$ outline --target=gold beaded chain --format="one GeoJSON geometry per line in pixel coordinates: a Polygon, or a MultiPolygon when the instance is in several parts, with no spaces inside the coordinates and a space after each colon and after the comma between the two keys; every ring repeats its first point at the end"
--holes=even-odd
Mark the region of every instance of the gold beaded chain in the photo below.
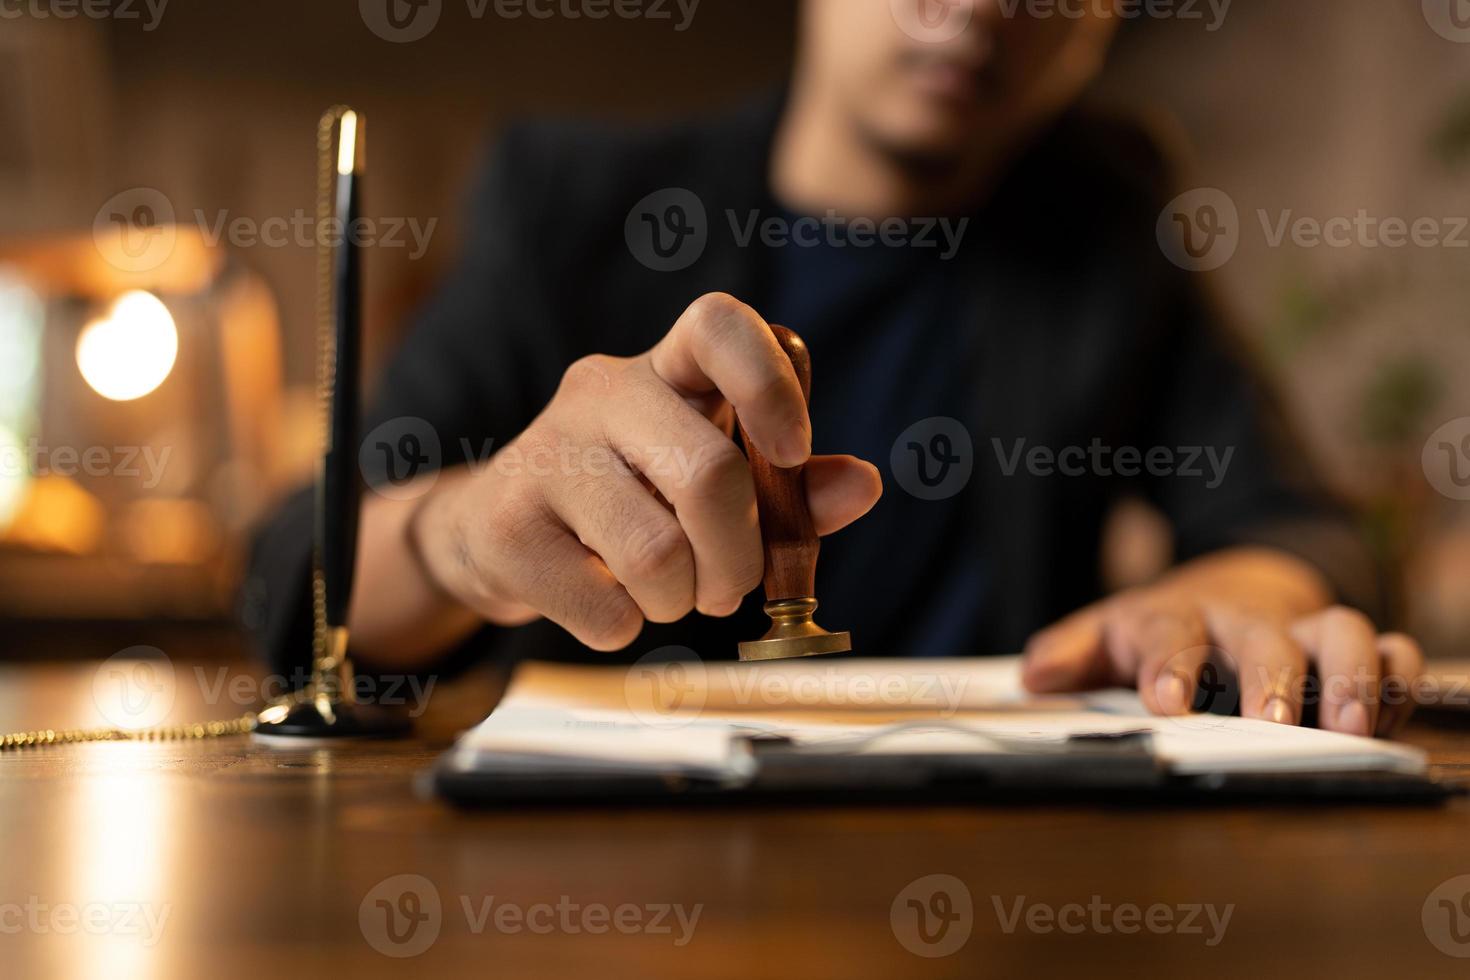
{"type": "MultiPolygon", "coordinates": [[[[335,177],[333,145],[336,127],[347,106],[334,106],[321,117],[317,137],[319,168],[317,184],[318,347],[317,388],[321,437],[325,445],[335,371],[334,340],[332,325],[332,249],[322,232],[331,216],[335,177]]],[[[0,735],[0,753],[55,745],[118,741],[178,741],[206,739],[249,734],[257,727],[258,712],[248,712],[235,719],[137,729],[107,728],[23,731],[0,735]]],[[[318,566],[313,577],[314,658],[317,666],[313,679],[334,677],[333,670],[322,670],[328,655],[324,584],[318,566]]],[[[313,696],[309,689],[287,696],[299,701],[313,696]]]]}
{"type": "Polygon", "coordinates": [[[203,739],[248,734],[256,727],[256,713],[250,712],[232,720],[156,727],[135,730],[108,728],[58,730],[48,729],[13,733],[0,736],[0,752],[55,745],[113,741],[174,741],[203,739]]]}

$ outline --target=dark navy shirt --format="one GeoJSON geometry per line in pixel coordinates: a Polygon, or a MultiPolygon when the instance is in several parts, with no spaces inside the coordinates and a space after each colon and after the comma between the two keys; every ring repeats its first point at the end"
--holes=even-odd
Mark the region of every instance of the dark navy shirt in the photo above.
{"type": "MultiPolygon", "coordinates": [[[[973,479],[950,497],[922,500],[903,487],[889,461],[899,437],[914,424],[933,417],[953,418],[967,428],[977,449],[983,444],[974,410],[978,324],[963,253],[950,256],[944,236],[932,232],[933,247],[885,244],[870,236],[862,246],[851,242],[840,224],[829,223],[821,233],[771,249],[769,298],[762,313],[769,321],[791,327],[804,337],[813,357],[812,419],[815,453],[849,453],[874,463],[884,476],[884,494],[868,517],[824,540],[818,572],[819,621],[852,631],[867,656],[943,656],[995,652],[974,650],[989,571],[977,539],[981,505],[973,479]],[[904,596],[873,597],[873,589],[907,590],[904,596]]],[[[905,443],[896,452],[912,452],[905,443]]]]}

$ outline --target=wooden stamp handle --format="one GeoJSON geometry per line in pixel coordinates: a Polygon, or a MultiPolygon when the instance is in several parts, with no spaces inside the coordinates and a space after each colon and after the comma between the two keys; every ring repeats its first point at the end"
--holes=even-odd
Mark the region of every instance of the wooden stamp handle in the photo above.
{"type": "MultiPolygon", "coordinates": [[[[777,468],[760,453],[741,423],[740,432],[754,480],[759,518],[765,554],[764,592],[768,601],[813,597],[815,593],[814,578],[820,543],[808,508],[805,494],[804,465],[793,468],[777,468]]],[[[805,398],[810,401],[811,367],[809,351],[800,337],[788,328],[772,325],[772,330],[778,342],[791,361],[805,398]]]]}

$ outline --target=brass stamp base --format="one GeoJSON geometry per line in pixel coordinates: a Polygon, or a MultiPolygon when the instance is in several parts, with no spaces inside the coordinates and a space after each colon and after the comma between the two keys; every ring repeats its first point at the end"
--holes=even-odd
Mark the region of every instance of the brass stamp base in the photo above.
{"type": "Polygon", "coordinates": [[[743,662],[794,658],[847,652],[853,649],[849,632],[829,633],[814,622],[813,616],[818,604],[814,598],[797,598],[772,601],[765,604],[764,610],[772,620],[772,627],[761,639],[739,643],[739,660],[743,662]]]}

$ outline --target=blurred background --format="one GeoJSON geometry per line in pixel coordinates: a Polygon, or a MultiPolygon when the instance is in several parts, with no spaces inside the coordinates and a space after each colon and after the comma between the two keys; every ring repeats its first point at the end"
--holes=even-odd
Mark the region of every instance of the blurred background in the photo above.
{"type": "MultiPolygon", "coordinates": [[[[349,102],[369,121],[369,214],[401,220],[400,247],[370,248],[366,260],[367,373],[372,378],[457,249],[461,195],[496,131],[510,118],[553,113],[648,120],[716,108],[780,84],[792,51],[796,6],[789,0],[702,0],[687,31],[661,20],[502,19],[462,0],[445,0],[437,27],[414,43],[393,43],[374,33],[354,2],[171,0],[161,11],[136,0],[109,17],[56,16],[67,5],[41,3],[6,10],[0,21],[0,627],[0,657],[98,655],[182,633],[210,635],[226,650],[245,535],[286,489],[308,478],[314,455],[314,245],[301,226],[315,211],[315,120],[329,104],[349,102]]],[[[1470,504],[1453,499],[1455,458],[1433,473],[1425,442],[1447,422],[1470,415],[1470,51],[1470,2],[1463,0],[1234,0],[1221,23],[1203,2],[1200,19],[1142,19],[1126,24],[1094,99],[1148,117],[1181,156],[1184,186],[1221,188],[1239,209],[1239,250],[1208,278],[1276,377],[1332,483],[1362,507],[1364,528],[1396,579],[1394,616],[1438,656],[1470,653],[1470,504]],[[1450,242],[1427,248],[1273,244],[1266,225],[1299,218],[1433,219],[1450,242]]],[[[1168,559],[1168,533],[1144,507],[1122,507],[1108,547],[1107,574],[1119,586],[1148,578],[1168,559]]]]}

